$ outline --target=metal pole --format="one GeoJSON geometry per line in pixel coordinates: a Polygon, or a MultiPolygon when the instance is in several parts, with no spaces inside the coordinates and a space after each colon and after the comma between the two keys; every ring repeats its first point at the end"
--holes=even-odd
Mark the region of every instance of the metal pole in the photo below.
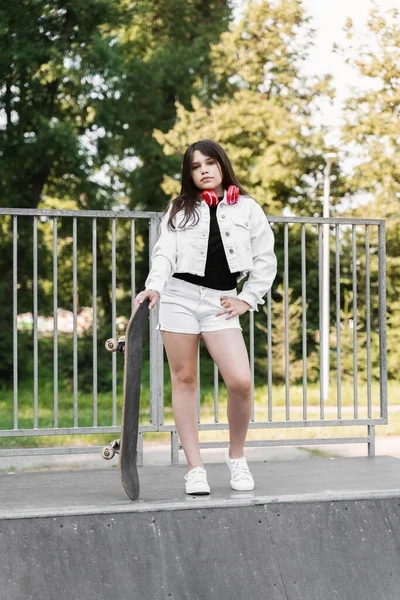
{"type": "MultiPolygon", "coordinates": [[[[323,227],[322,280],[322,341],[321,372],[323,401],[329,400],[329,342],[330,320],[329,259],[329,224],[325,223],[323,227]]],[[[323,218],[329,218],[330,214],[329,200],[330,198],[330,172],[331,164],[336,157],[334,153],[324,155],[326,163],[324,170],[324,183],[323,218]]]]}

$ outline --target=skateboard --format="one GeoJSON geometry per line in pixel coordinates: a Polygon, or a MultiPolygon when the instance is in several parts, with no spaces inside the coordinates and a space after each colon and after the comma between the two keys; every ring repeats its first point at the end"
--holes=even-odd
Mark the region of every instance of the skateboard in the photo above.
{"type": "Polygon", "coordinates": [[[137,466],[137,447],[139,423],[140,397],[143,337],[149,313],[148,306],[150,302],[146,299],[135,307],[128,324],[125,335],[116,340],[112,339],[107,340],[105,345],[107,350],[111,352],[119,351],[124,353],[124,371],[121,431],[121,439],[113,441],[110,445],[103,448],[101,453],[104,459],[111,459],[115,454],[119,454],[119,470],[121,481],[126,493],[133,501],[139,497],[140,487],[137,466]]]}

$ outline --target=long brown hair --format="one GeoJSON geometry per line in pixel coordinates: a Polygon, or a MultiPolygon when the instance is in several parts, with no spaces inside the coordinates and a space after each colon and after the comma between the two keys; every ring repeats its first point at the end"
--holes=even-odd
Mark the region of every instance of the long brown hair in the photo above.
{"type": "Polygon", "coordinates": [[[199,214],[197,208],[201,202],[201,191],[195,184],[192,177],[192,172],[193,154],[197,150],[206,156],[215,159],[219,164],[222,174],[222,187],[227,190],[230,185],[238,186],[241,195],[249,195],[236,178],[232,165],[224,149],[218,144],[212,140],[208,139],[204,139],[191,144],[184,153],[182,168],[182,181],[180,195],[175,198],[171,203],[172,207],[168,221],[168,228],[175,229],[172,221],[177,212],[183,208],[185,213],[185,222],[181,225],[185,226],[192,217],[193,219],[193,224],[197,224],[199,220],[199,214]]]}

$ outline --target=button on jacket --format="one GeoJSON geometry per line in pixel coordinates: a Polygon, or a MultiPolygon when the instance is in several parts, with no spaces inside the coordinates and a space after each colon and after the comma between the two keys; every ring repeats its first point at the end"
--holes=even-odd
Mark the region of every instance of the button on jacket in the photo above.
{"type": "MultiPolygon", "coordinates": [[[[240,195],[237,203],[229,206],[226,201],[227,191],[218,205],[216,215],[230,272],[239,272],[237,282],[250,274],[237,297],[249,304],[252,310],[258,310],[257,305],[264,304],[263,297],[271,287],[277,272],[277,263],[274,251],[274,237],[268,221],[260,205],[252,197],[240,195]]],[[[173,273],[191,273],[204,277],[207,255],[210,220],[209,206],[203,199],[198,209],[200,217],[198,223],[194,225],[191,218],[184,228],[185,214],[182,208],[173,219],[176,230],[170,230],[167,226],[171,206],[161,220],[161,233],[152,251],[150,271],[145,283],[145,289],[157,291],[162,296],[165,285],[173,273]]]]}

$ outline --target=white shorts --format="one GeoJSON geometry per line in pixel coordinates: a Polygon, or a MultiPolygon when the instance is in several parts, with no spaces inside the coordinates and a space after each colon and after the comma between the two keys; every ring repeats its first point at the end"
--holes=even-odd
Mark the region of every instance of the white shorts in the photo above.
{"type": "Polygon", "coordinates": [[[221,296],[237,297],[237,289],[227,290],[217,290],[201,286],[171,277],[167,283],[159,302],[159,322],[156,328],[159,330],[179,333],[198,334],[209,331],[216,331],[226,329],[241,329],[238,315],[227,320],[228,313],[217,317],[215,314],[224,310],[220,303],[221,296]]]}

